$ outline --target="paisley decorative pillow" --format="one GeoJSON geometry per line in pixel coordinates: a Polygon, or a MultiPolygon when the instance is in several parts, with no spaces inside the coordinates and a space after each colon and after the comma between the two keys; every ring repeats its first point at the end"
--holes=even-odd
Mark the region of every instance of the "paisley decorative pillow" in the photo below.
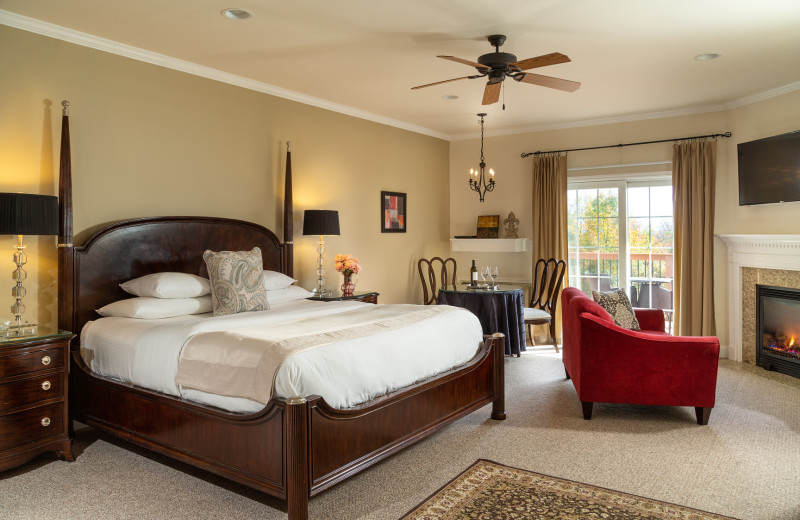
{"type": "Polygon", "coordinates": [[[592,291],[593,299],[610,314],[618,326],[632,330],[641,330],[639,324],[628,297],[624,290],[620,289],[616,289],[608,292],[602,292],[592,291]]]}
{"type": "Polygon", "coordinates": [[[250,311],[260,311],[269,309],[263,278],[263,268],[262,257],[260,248],[256,247],[249,251],[228,251],[214,252],[206,249],[203,256],[209,275],[213,305],[213,312],[215,316],[227,315],[250,311]]]}

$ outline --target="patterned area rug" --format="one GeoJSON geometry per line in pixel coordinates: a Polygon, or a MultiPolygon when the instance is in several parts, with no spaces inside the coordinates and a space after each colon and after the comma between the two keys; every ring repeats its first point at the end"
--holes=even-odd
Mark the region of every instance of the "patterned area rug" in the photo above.
{"type": "Polygon", "coordinates": [[[469,468],[400,520],[528,520],[574,520],[593,519],[638,520],[736,520],[729,517],[701,511],[685,507],[505,466],[486,460],[479,460],[469,468]]]}

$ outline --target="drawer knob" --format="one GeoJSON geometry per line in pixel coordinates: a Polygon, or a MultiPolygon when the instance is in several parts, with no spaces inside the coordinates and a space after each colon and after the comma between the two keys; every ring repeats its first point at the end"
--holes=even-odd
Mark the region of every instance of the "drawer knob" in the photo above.
{"type": "Polygon", "coordinates": [[[43,365],[48,365],[51,363],[51,359],[50,356],[44,356],[41,361],[43,365]]]}
{"type": "Polygon", "coordinates": [[[43,390],[49,390],[51,387],[51,383],[48,381],[44,381],[41,386],[43,390]]]}
{"type": "Polygon", "coordinates": [[[41,420],[41,422],[42,426],[46,427],[50,425],[51,421],[49,417],[46,417],[41,420]]]}

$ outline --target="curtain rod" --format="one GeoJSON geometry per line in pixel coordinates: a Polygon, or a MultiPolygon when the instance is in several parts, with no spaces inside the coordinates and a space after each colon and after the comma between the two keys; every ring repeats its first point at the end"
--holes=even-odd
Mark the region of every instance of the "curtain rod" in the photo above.
{"type": "Polygon", "coordinates": [[[621,147],[630,146],[650,144],[688,140],[695,139],[724,137],[727,138],[732,136],[731,132],[727,132],[720,134],[716,134],[679,138],[659,140],[612,145],[560,150],[544,151],[530,152],[521,154],[522,159],[532,155],[538,155],[552,153],[563,153],[568,152],[590,150],[621,147]]]}

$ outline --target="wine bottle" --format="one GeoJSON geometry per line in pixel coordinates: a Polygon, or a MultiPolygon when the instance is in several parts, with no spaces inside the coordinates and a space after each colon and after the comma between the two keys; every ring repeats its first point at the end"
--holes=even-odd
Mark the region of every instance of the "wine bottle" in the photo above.
{"type": "Polygon", "coordinates": [[[472,260],[472,266],[470,269],[470,283],[473,287],[478,285],[478,269],[477,271],[475,260],[472,260]]]}

